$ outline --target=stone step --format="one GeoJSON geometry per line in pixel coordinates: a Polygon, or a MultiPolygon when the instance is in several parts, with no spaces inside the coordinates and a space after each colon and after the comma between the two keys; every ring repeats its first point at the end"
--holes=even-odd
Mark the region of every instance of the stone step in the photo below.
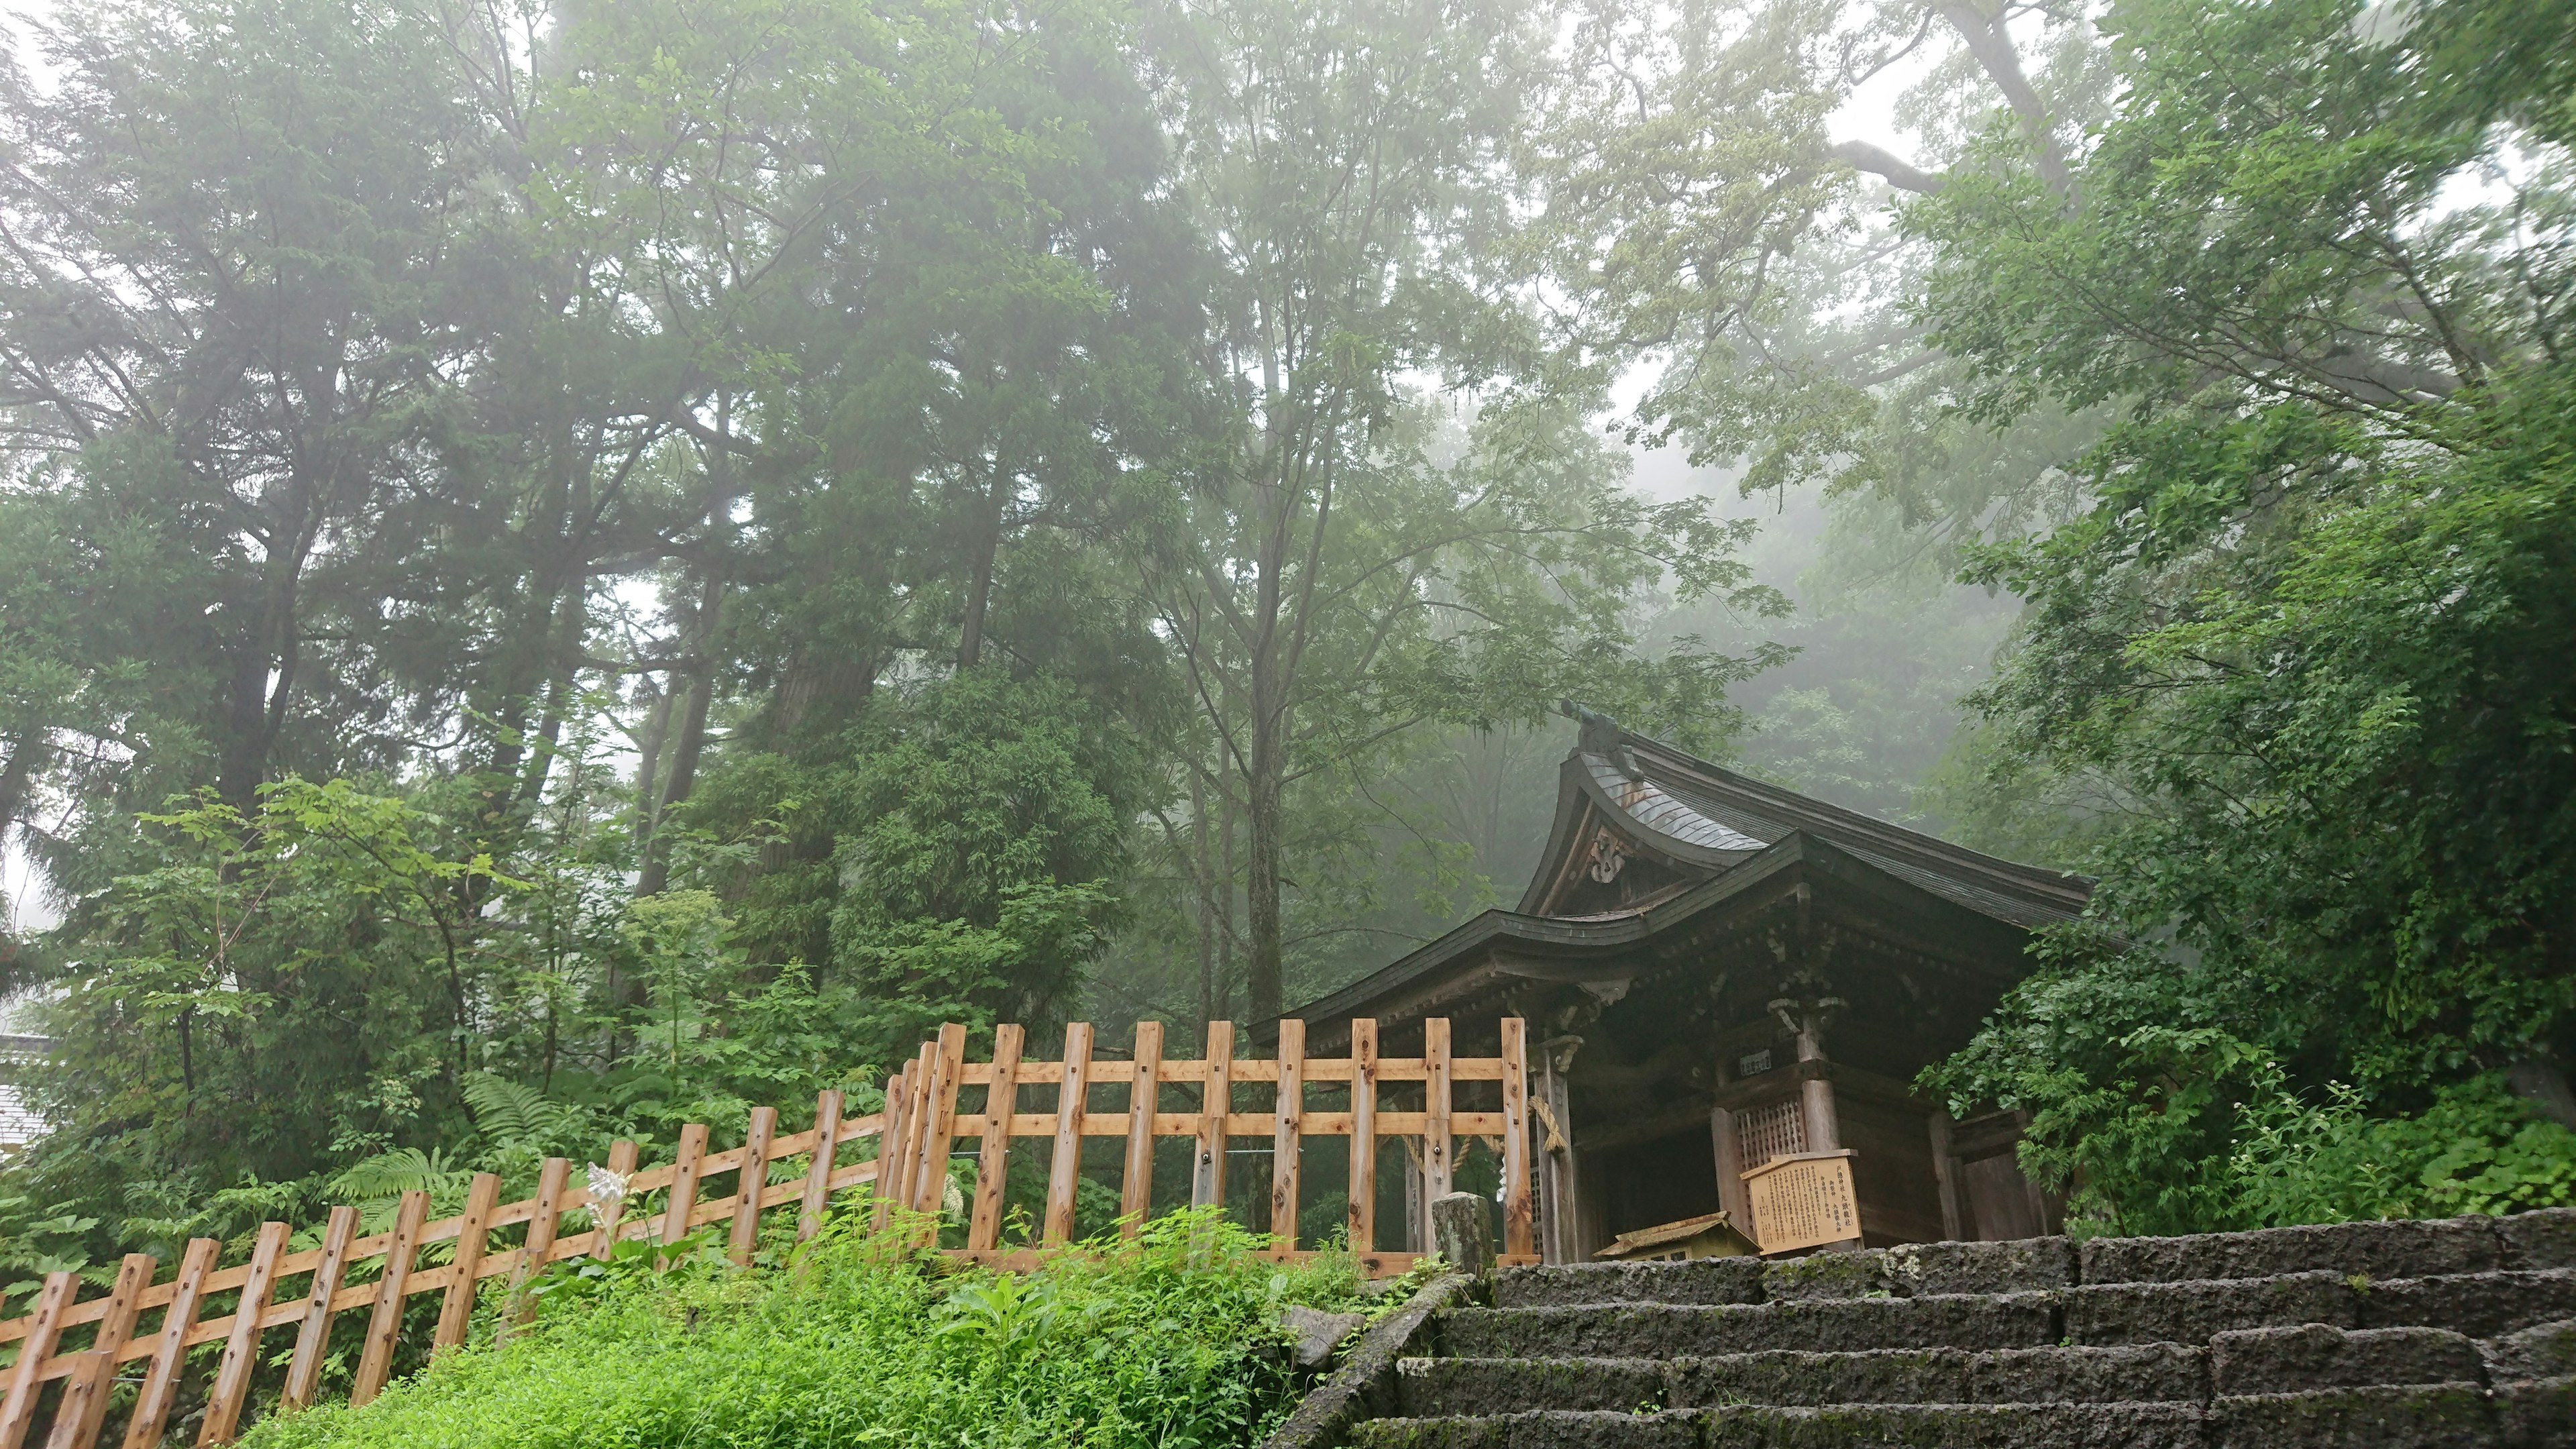
{"type": "Polygon", "coordinates": [[[1633,1412],[1641,1408],[1699,1408],[1733,1404],[1800,1406],[1863,1403],[2205,1402],[2210,1393],[2207,1350],[2169,1345],[2107,1348],[2052,1347],[1972,1352],[1953,1349],[1879,1350],[1851,1353],[1772,1351],[1665,1361],[1642,1359],[1413,1359],[1399,1365],[1398,1410],[1408,1417],[1510,1413],[1542,1409],[1633,1412]]]}
{"type": "Polygon", "coordinates": [[[1853,1352],[1885,1348],[2012,1348],[2051,1345],[2061,1338],[2057,1304],[2051,1294],[1966,1295],[1709,1306],[1631,1304],[1584,1307],[1459,1309],[1442,1322],[1443,1353],[1464,1358],[1683,1358],[1786,1349],[1814,1352],[1853,1352]]]}

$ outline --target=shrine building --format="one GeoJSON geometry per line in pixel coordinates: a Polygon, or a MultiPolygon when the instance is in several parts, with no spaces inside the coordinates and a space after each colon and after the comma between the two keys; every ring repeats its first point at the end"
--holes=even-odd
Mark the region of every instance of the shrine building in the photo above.
{"type": "Polygon", "coordinates": [[[1387,1056],[1417,1049],[1424,1018],[1451,1018],[1458,1051],[1492,1051],[1505,1015],[1528,1023],[1539,1239],[1546,1262],[1580,1262],[1654,1238],[1698,1232],[1690,1220],[1721,1212],[1733,1234],[1708,1237],[1763,1249],[2029,1237],[2057,1227],[2057,1205],[2026,1181],[2014,1158],[2024,1119],[1997,1112],[1956,1120],[1910,1086],[1919,1070],[1963,1047],[2006,990],[2030,971],[2030,932],[2078,916],[2091,882],[1981,854],[1700,761],[1584,710],[1580,741],[1561,766],[1557,809],[1543,860],[1515,910],[1489,910],[1345,989],[1289,1013],[1306,1021],[1310,1054],[1345,1052],[1353,1018],[1375,1018],[1387,1056]]]}

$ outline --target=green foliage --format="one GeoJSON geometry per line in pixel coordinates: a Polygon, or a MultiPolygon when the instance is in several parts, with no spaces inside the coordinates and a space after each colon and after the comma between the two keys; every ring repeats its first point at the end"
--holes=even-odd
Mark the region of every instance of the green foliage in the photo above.
{"type": "Polygon", "coordinates": [[[637,1262],[592,1273],[584,1289],[556,1293],[534,1330],[451,1356],[361,1410],[327,1407],[257,1425],[244,1442],[255,1449],[592,1445],[607,1442],[645,1446],[1064,1444],[1157,1446],[1255,1443],[1287,1410],[1300,1381],[1286,1365],[1277,1315],[1291,1302],[1341,1309],[1358,1296],[1347,1258],[1286,1269],[1257,1255],[1258,1241],[1200,1212],[1156,1220],[1132,1243],[1114,1238],[1055,1253],[1027,1274],[931,1270],[902,1248],[840,1222],[800,1254],[793,1271],[742,1274],[709,1255],[658,1275],[637,1262]]]}

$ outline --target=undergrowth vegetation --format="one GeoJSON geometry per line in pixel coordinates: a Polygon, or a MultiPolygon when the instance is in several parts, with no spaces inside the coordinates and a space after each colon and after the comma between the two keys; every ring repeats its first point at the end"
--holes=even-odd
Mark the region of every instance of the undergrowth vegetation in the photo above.
{"type": "Polygon", "coordinates": [[[934,1445],[1216,1446],[1255,1443],[1285,1414],[1300,1386],[1277,1321],[1288,1304],[1344,1310],[1360,1299],[1356,1264],[1340,1254],[1284,1265],[1259,1255],[1265,1240],[1198,1210],[1149,1223],[1133,1242],[1113,1238],[1054,1252],[1025,1274],[954,1268],[853,1220],[829,1228],[782,1270],[738,1270],[706,1254],[661,1273],[643,1270],[590,1278],[591,1291],[551,1294],[537,1324],[492,1347],[487,1334],[361,1408],[322,1406],[256,1426],[245,1449],[553,1449],[557,1446],[927,1449],[934,1445]]]}

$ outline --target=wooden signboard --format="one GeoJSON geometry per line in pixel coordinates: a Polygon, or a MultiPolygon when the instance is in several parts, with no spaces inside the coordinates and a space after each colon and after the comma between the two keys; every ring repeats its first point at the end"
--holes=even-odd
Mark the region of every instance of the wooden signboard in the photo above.
{"type": "Polygon", "coordinates": [[[1765,1255],[1858,1240],[1861,1234],[1851,1163],[1855,1153],[1850,1148],[1833,1151],[1801,1153],[1777,1157],[1742,1175],[1750,1197],[1756,1240],[1765,1255]]]}

